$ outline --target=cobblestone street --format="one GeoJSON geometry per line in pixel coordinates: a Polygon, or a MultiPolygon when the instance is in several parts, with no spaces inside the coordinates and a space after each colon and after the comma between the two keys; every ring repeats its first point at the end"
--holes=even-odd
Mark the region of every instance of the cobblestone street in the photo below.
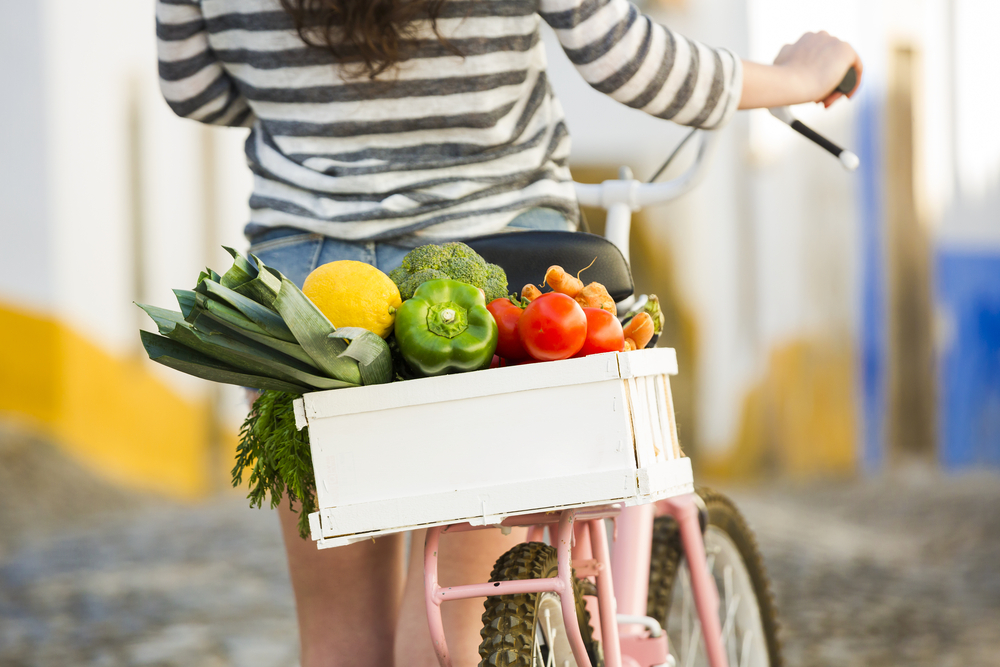
{"type": "MultiPolygon", "coordinates": [[[[68,463],[37,448],[29,461],[4,445],[0,479],[0,555],[0,665],[41,667],[77,665],[296,666],[297,644],[293,605],[275,517],[268,511],[247,510],[243,499],[231,495],[191,507],[131,496],[102,486],[68,463]],[[40,465],[62,483],[63,497],[54,492],[45,505],[27,502],[27,486],[40,465]]],[[[804,487],[738,488],[732,494],[755,528],[774,582],[783,628],[787,665],[932,665],[995,666],[1000,660],[1000,477],[981,476],[913,482],[842,484],[804,487]]]]}
{"type": "Polygon", "coordinates": [[[1000,478],[986,475],[905,483],[869,481],[860,484],[743,490],[731,494],[748,518],[757,535],[777,596],[787,665],[811,666],[876,665],[994,667],[1000,662],[1000,478]]]}

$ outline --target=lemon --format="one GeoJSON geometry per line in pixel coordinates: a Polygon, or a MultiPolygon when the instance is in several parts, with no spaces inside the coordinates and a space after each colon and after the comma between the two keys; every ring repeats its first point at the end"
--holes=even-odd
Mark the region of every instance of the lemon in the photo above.
{"type": "Polygon", "coordinates": [[[303,286],[303,292],[323,313],[335,327],[360,327],[371,331],[384,338],[392,332],[396,310],[401,304],[400,294],[397,287],[387,275],[373,266],[359,261],[341,260],[319,266],[308,275],[303,286]]]}

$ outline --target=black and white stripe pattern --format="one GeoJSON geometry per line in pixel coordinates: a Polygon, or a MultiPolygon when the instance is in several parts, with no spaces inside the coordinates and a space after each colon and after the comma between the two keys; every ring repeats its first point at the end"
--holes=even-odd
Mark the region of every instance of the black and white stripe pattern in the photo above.
{"type": "Polygon", "coordinates": [[[711,128],[726,123],[737,107],[742,83],[740,60],[728,51],[707,48],[652,22],[626,0],[446,0],[436,25],[452,49],[439,42],[427,20],[415,23],[412,50],[400,65],[372,80],[350,68],[360,58],[345,46],[338,61],[328,51],[304,45],[278,0],[157,0],[157,29],[161,88],[170,107],[179,115],[210,124],[252,127],[245,151],[255,176],[250,221],[260,226],[291,226],[343,239],[371,240],[415,234],[423,238],[465,237],[497,231],[527,207],[555,207],[574,220],[579,215],[567,163],[570,145],[562,110],[546,79],[544,48],[538,32],[542,18],[553,27],[568,56],[589,84],[625,104],[678,123],[711,128]]]}

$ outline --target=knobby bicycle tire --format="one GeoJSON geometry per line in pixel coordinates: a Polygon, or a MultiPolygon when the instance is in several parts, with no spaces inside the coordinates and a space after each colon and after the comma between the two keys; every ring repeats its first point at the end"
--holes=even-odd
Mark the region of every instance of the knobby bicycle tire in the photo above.
{"type": "MultiPolygon", "coordinates": [[[[532,667],[538,622],[537,611],[540,593],[488,597],[484,605],[482,640],[479,650],[481,659],[479,667],[532,667]]],[[[552,547],[538,541],[516,545],[498,559],[492,571],[490,582],[547,578],[556,576],[558,571],[557,551],[552,547]]],[[[574,576],[574,595],[579,626],[593,667],[603,667],[604,662],[599,641],[594,640],[589,614],[584,603],[580,582],[574,576]]]]}
{"type": "MultiPolygon", "coordinates": [[[[732,501],[722,494],[707,488],[699,488],[697,492],[704,502],[707,510],[707,525],[723,532],[735,546],[749,576],[756,599],[767,647],[769,667],[782,667],[783,662],[778,634],[779,629],[776,606],[764,565],[754,535],[732,501]]],[[[647,605],[647,614],[657,620],[665,629],[670,626],[669,618],[675,585],[684,556],[678,526],[672,517],[658,517],[654,523],[654,528],[647,605]]]]}

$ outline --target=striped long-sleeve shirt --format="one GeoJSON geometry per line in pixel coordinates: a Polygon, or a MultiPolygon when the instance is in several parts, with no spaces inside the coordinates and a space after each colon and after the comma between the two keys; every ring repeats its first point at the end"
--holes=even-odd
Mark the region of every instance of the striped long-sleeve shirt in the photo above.
{"type": "Polygon", "coordinates": [[[415,24],[415,41],[405,60],[373,80],[357,73],[358,55],[345,45],[336,59],[328,50],[305,45],[278,0],[156,0],[160,83],[169,106],[179,115],[210,124],[251,127],[245,153],[255,178],[250,204],[252,226],[289,226],[343,239],[368,240],[414,235],[425,238],[461,238],[497,231],[523,210],[540,206],[558,209],[575,221],[578,211],[567,162],[570,144],[562,110],[547,80],[545,52],[539,33],[540,20],[547,21],[583,78],[598,90],[627,105],[681,124],[711,128],[725,123],[737,108],[742,84],[741,61],[732,53],[693,42],[651,21],[626,0],[446,0],[436,25],[449,44],[441,44],[427,20],[415,24]]]}

